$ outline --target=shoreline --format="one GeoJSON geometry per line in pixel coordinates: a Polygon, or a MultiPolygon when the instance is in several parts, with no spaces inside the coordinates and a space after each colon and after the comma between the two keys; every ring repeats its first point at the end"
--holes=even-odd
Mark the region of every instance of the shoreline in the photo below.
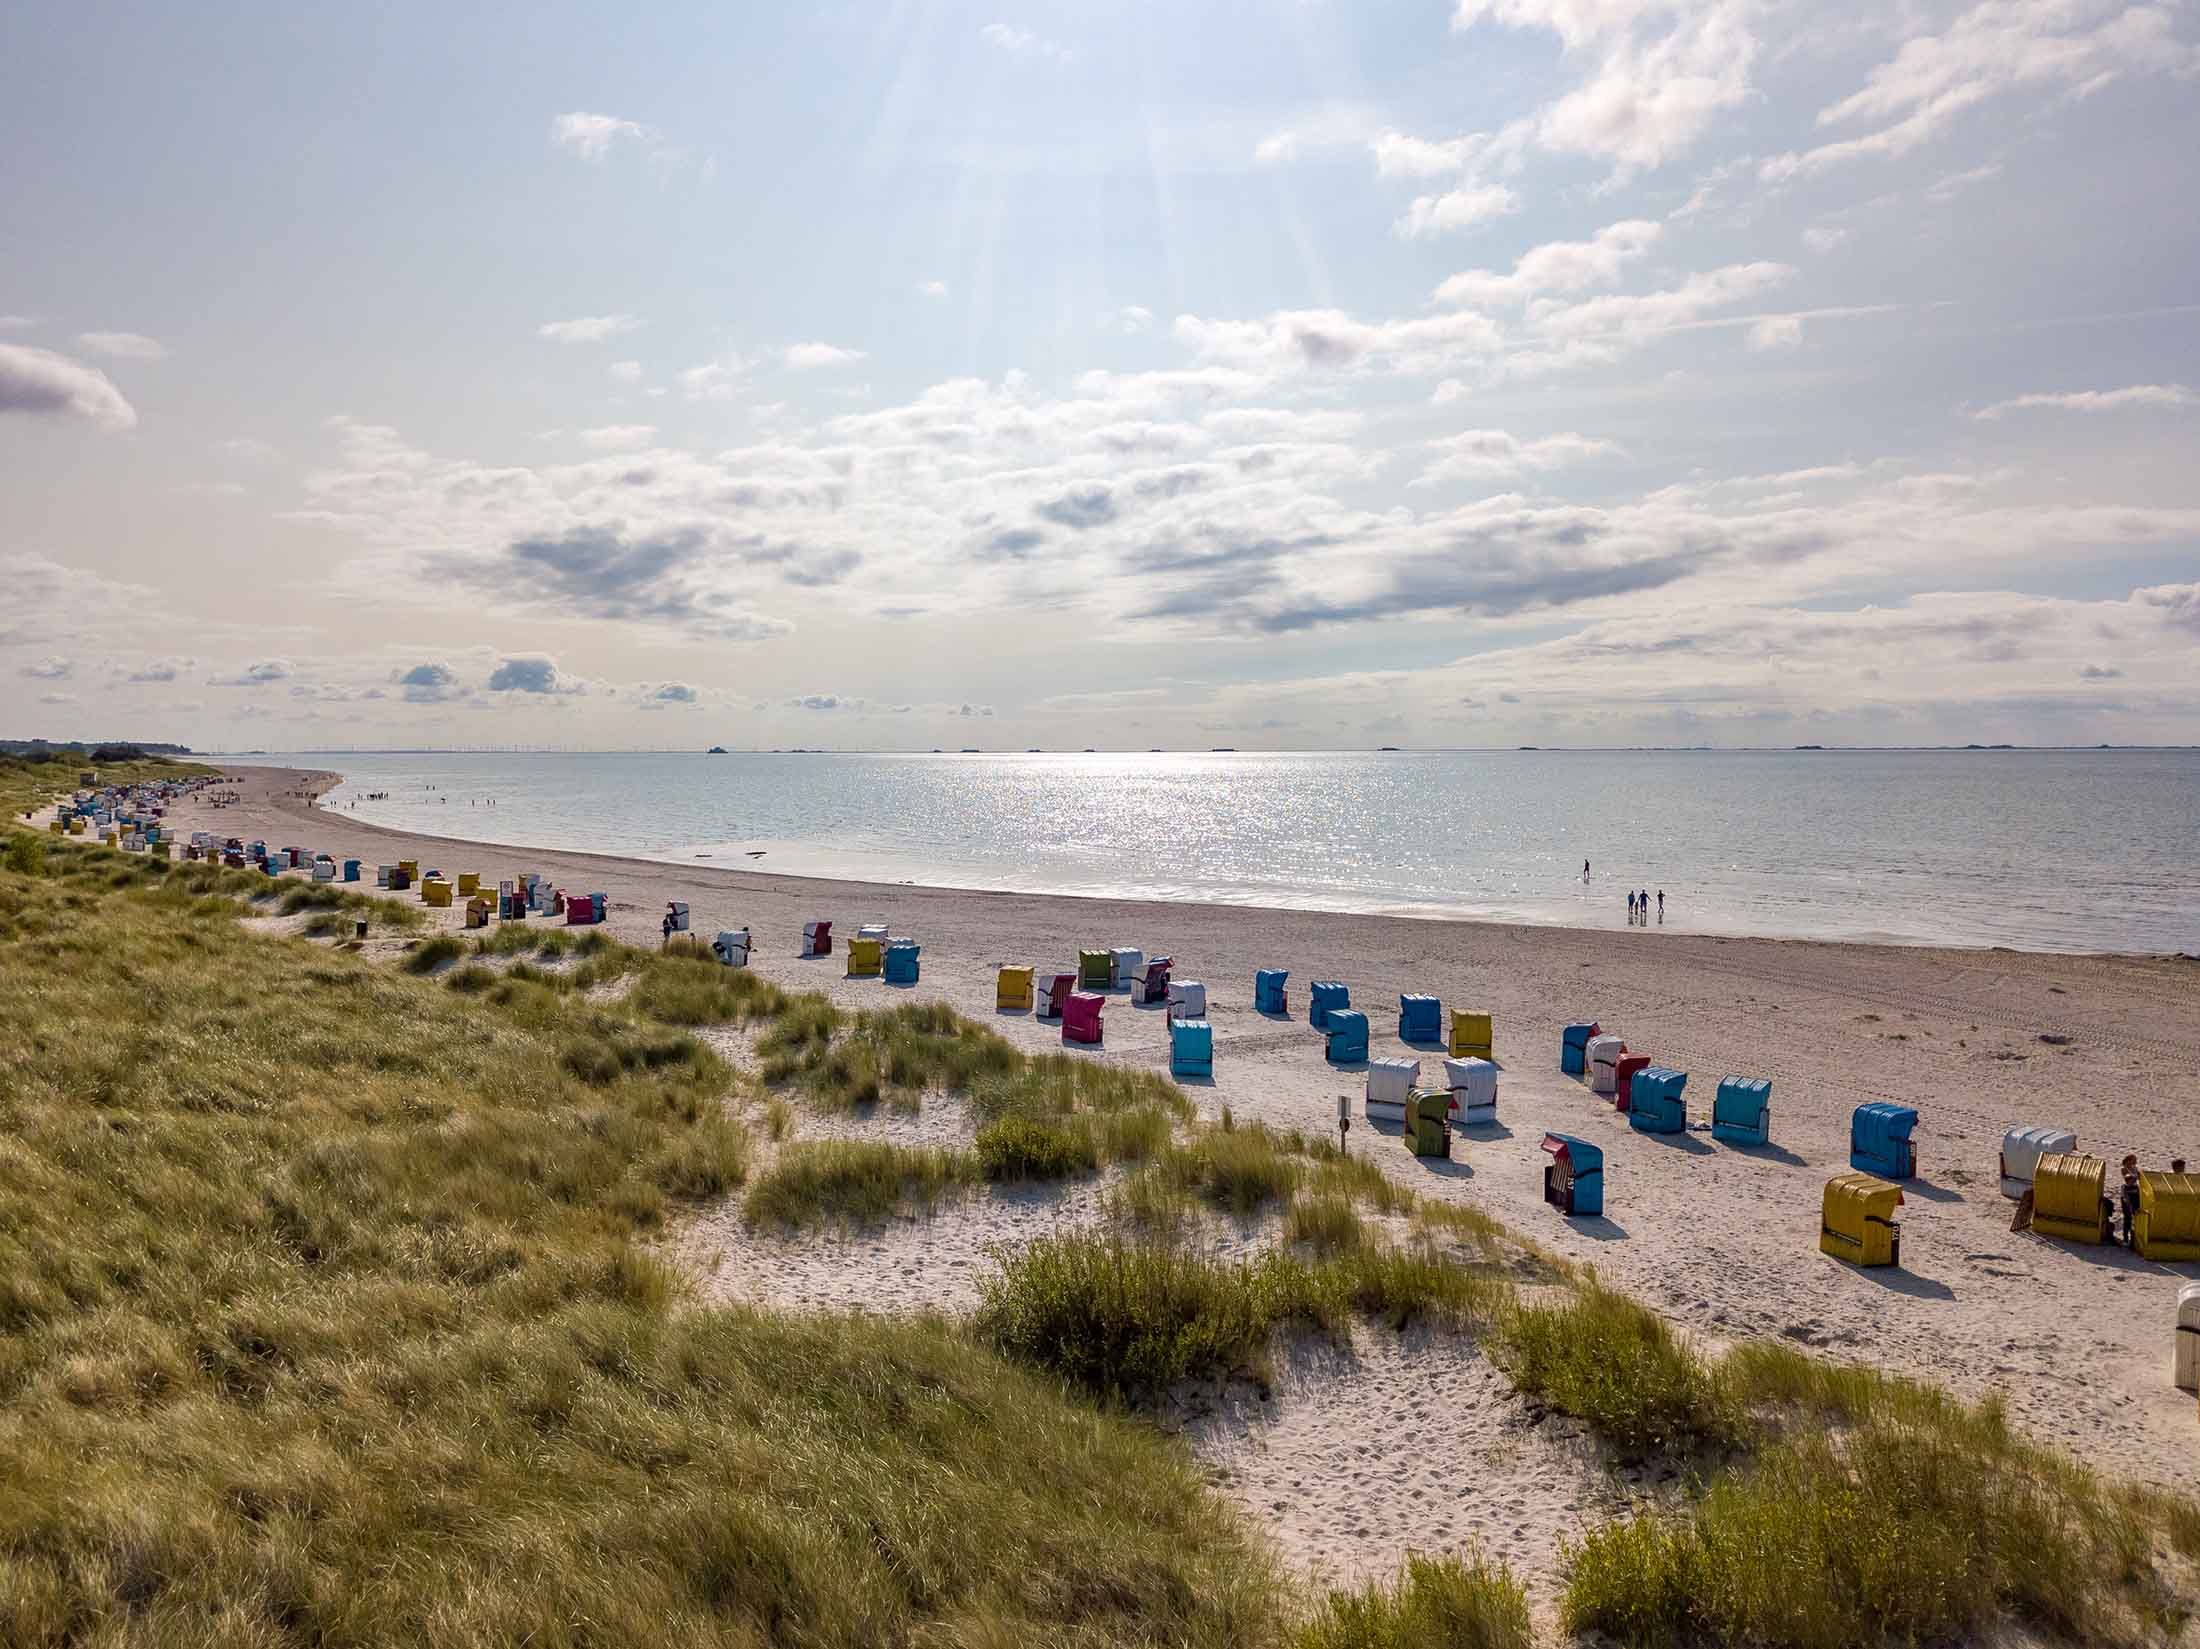
{"type": "MultiPolygon", "coordinates": [[[[1430,924],[1523,933],[1612,934],[1610,925],[1509,919],[1431,908],[1374,908],[1150,896],[1064,889],[1045,891],[966,884],[772,870],[728,864],[714,859],[680,859],[452,836],[376,823],[320,804],[320,798],[346,780],[334,769],[232,768],[236,772],[294,775],[314,795],[289,813],[301,822],[324,821],[394,842],[431,843],[450,852],[546,857],[721,879],[733,887],[759,882],[813,891],[825,898],[834,890],[883,895],[915,892],[977,899],[1074,901],[1133,908],[1243,912],[1259,915],[1430,924]]],[[[1949,944],[1892,935],[1861,936],[1769,935],[1679,927],[1631,930],[1622,925],[1618,933],[1657,934],[1660,943],[1701,943],[1815,947],[1987,957],[1998,956],[2175,963],[2200,961],[2200,956],[2171,951],[2130,951],[2008,945],[1949,944]]]]}
{"type": "MultiPolygon", "coordinates": [[[[1999,1395],[2026,1432],[2164,1485],[2200,1489],[2190,1402],[2169,1380],[2177,1288],[2200,1268],[2149,1264],[2116,1247],[2078,1247],[2011,1230],[1996,1171],[2003,1130],[2014,1122],[2072,1127],[2083,1150],[2111,1162],[2131,1150],[2149,1167],[2200,1154],[2200,1084],[2189,1063],[2200,1034],[2200,972],[2192,962],[2149,958],[1610,931],[868,884],[455,841],[360,823],[284,792],[326,793],[322,772],[231,768],[245,799],[230,809],[184,804],[174,823],[382,861],[406,856],[496,879],[528,868],[569,889],[607,893],[611,936],[653,946],[666,899],[689,901],[698,937],[745,924],[755,933],[754,971],[786,988],[818,991],[850,1011],[938,999],[1033,1053],[1062,1048],[1055,1025],[994,1011],[994,966],[1069,962],[1080,947],[1131,945],[1177,958],[1177,977],[1207,982],[1216,1056],[1213,1081],[1185,1085],[1199,1111],[1335,1137],[1340,1095],[1355,1119],[1346,1145],[1430,1198],[1467,1200],[1548,1248],[1597,1271],[1707,1343],[1780,1337],[1976,1396],[1999,1395]],[[1343,979],[1371,1022],[1370,1054],[1439,1061],[1441,1050],[1397,1042],[1396,994],[1416,990],[1495,1015],[1501,1123],[1460,1132],[1452,1161],[1414,1159],[1360,1113],[1365,1064],[1329,1066],[1305,1018],[1308,982],[1343,979]],[[1773,1145],[1749,1150],[1710,1142],[1705,1133],[1647,1136],[1556,1068],[1561,1025],[1594,1018],[1664,1064],[1689,1071],[1688,1112],[1701,1124],[1721,1074],[1753,1074],[1773,1081],[1773,1145]],[[1849,1112],[1865,1099],[1915,1105],[1920,1178],[1904,1186],[1902,1269],[1863,1273],[1816,1252],[1820,1192],[1847,1168],[1849,1112]],[[921,983],[904,989],[844,976],[843,956],[798,957],[802,921],[829,917],[838,936],[879,920],[923,943],[921,983]],[[1606,1151],[1606,1216],[1564,1221],[1541,1202],[1544,1131],[1575,1133],[1606,1151]],[[1253,1013],[1250,975],[1260,966],[1290,969],[1290,1019],[1253,1013]]],[[[1102,1045],[1074,1055],[1166,1071],[1165,1016],[1110,995],[1102,1045]]],[[[882,1309],[924,1306],[883,1270],[875,1283],[882,1309]]]]}

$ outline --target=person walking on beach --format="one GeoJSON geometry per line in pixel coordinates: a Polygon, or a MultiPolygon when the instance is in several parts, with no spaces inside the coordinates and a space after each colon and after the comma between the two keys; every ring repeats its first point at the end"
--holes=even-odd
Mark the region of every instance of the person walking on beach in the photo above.
{"type": "Polygon", "coordinates": [[[1657,893],[1657,911],[1659,924],[1663,925],[1664,915],[1665,898],[1662,888],[1657,893]]]}
{"type": "Polygon", "coordinates": [[[1633,890],[1629,890],[1627,896],[1627,919],[1630,926],[1634,925],[1636,913],[1636,902],[1633,890]]]}
{"type": "Polygon", "coordinates": [[[2123,1227],[2123,1245],[2129,1248],[2135,1246],[2135,1219],[2139,1204],[2139,1172],[2136,1154],[2127,1153],[2121,1161],[2122,1177],[2120,1199],[2123,1227]]]}
{"type": "Polygon", "coordinates": [[[1590,880],[1590,861],[1585,857],[1582,875],[1584,882],[1590,880]]]}

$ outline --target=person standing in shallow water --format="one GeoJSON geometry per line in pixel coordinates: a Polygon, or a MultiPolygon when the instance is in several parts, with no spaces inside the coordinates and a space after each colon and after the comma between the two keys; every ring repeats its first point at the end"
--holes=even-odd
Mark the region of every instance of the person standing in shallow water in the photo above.
{"type": "Polygon", "coordinates": [[[1658,923],[1663,925],[1665,908],[1665,898],[1662,888],[1656,892],[1658,923]]]}

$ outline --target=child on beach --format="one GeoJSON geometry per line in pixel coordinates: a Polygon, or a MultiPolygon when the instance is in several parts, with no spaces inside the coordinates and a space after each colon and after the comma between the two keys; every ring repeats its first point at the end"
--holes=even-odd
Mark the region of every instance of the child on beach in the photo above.
{"type": "Polygon", "coordinates": [[[2139,1204],[2139,1173],[2136,1155],[2127,1153],[2121,1163],[2122,1178],[2120,1200],[2123,1225],[2123,1244],[2128,1248],[2134,1246],[2134,1226],[2139,1204]]]}

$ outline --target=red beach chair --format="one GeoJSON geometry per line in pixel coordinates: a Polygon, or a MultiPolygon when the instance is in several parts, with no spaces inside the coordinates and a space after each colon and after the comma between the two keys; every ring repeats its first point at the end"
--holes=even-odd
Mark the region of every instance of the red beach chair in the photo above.
{"type": "Polygon", "coordinates": [[[1634,1075],[1650,1066],[1652,1062],[1650,1056],[1629,1051],[1615,1063],[1615,1103],[1618,1113],[1629,1113],[1632,1109],[1631,1086],[1634,1075]]]}
{"type": "Polygon", "coordinates": [[[1064,1042],[1100,1044],[1102,1040],[1102,1009],[1105,999],[1097,994],[1074,992],[1067,997],[1062,1014],[1062,1037],[1064,1042]]]}

